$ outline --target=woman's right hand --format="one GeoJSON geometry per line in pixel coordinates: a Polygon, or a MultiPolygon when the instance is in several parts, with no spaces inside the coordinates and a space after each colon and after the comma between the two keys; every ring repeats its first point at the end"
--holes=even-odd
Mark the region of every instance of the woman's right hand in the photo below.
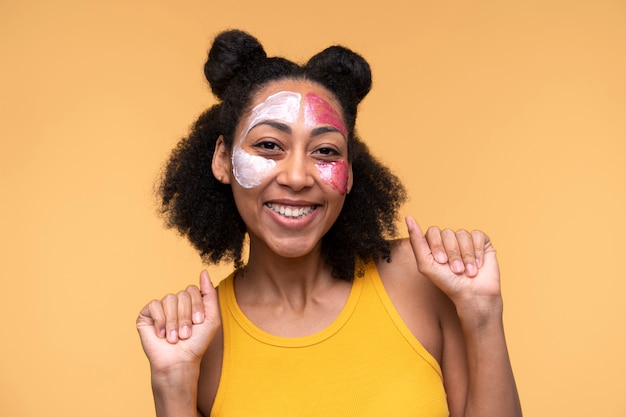
{"type": "Polygon", "coordinates": [[[148,357],[153,372],[166,372],[174,369],[180,365],[199,364],[204,354],[214,337],[221,324],[221,320],[217,297],[217,291],[212,285],[207,271],[202,271],[200,278],[200,289],[195,286],[190,286],[185,290],[175,294],[168,294],[160,300],[153,300],[142,309],[137,319],[136,324],[144,351],[148,357]]]}

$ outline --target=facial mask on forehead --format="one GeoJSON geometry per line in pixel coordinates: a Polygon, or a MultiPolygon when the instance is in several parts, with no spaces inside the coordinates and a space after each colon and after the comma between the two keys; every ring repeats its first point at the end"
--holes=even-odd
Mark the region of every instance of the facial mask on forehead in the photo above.
{"type": "Polygon", "coordinates": [[[312,126],[320,124],[325,124],[333,126],[339,130],[344,136],[347,136],[347,130],[340,116],[327,101],[313,93],[308,93],[305,98],[306,102],[305,111],[305,123],[312,126]]]}
{"type": "Polygon", "coordinates": [[[238,183],[245,188],[251,188],[259,185],[262,181],[275,166],[276,161],[255,155],[250,155],[241,148],[241,144],[245,137],[253,127],[263,120],[281,120],[289,123],[293,123],[297,121],[300,110],[301,95],[298,93],[283,91],[270,96],[263,102],[253,108],[246,127],[239,138],[233,152],[232,159],[233,173],[238,183]]]}

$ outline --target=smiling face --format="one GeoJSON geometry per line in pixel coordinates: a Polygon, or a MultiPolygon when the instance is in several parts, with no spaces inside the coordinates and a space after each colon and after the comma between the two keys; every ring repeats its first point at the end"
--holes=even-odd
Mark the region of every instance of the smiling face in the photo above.
{"type": "Polygon", "coordinates": [[[226,149],[223,141],[219,141],[214,157],[213,168],[215,176],[231,184],[238,210],[248,228],[252,247],[262,244],[281,256],[292,257],[302,256],[319,247],[322,237],[330,228],[340,213],[345,197],[351,186],[352,174],[348,158],[347,131],[338,102],[326,89],[308,81],[298,80],[282,80],[269,84],[253,97],[251,111],[244,115],[237,127],[231,154],[226,149]]]}

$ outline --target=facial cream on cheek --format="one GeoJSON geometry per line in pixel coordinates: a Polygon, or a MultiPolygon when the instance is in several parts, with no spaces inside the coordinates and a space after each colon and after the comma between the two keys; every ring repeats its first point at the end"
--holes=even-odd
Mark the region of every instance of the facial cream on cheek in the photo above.
{"type": "Polygon", "coordinates": [[[245,188],[252,188],[259,185],[262,181],[276,165],[276,161],[259,156],[251,155],[239,147],[233,151],[232,159],[233,173],[238,183],[245,188]]]}
{"type": "Polygon", "coordinates": [[[336,161],[334,162],[317,162],[316,167],[320,177],[323,182],[339,192],[341,195],[345,195],[348,191],[349,167],[345,161],[336,161]]]}
{"type": "Polygon", "coordinates": [[[265,158],[257,155],[252,155],[242,149],[241,144],[249,132],[253,128],[260,122],[264,120],[281,120],[289,123],[293,123],[297,120],[300,110],[301,95],[298,93],[283,91],[270,96],[262,103],[253,108],[247,124],[239,138],[234,148],[232,156],[232,165],[234,177],[241,186],[245,188],[252,188],[259,185],[276,165],[274,160],[265,158]]]}

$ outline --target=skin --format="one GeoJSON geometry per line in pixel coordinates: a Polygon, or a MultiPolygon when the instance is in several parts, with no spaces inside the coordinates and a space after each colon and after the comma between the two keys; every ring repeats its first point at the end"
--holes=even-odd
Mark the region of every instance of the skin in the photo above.
{"type": "MultiPolygon", "coordinates": [[[[297,337],[316,333],[331,324],[342,309],[349,295],[351,284],[332,277],[320,254],[321,238],[337,218],[346,194],[321,178],[317,163],[348,164],[346,138],[328,117],[307,118],[304,109],[296,121],[282,124],[263,123],[249,130],[241,142],[241,150],[276,161],[276,166],[256,187],[244,188],[233,177],[231,155],[220,138],[213,161],[214,176],[231,185],[235,201],[250,234],[250,256],[245,272],[235,278],[235,293],[243,313],[262,330],[279,336],[297,337]],[[314,207],[310,213],[300,218],[288,218],[277,213],[268,206],[314,207]]],[[[442,366],[451,416],[484,417],[522,416],[504,337],[498,263],[490,239],[483,232],[430,228],[424,234],[414,218],[406,217],[409,237],[393,244],[392,262],[380,261],[378,266],[382,281],[400,315],[415,336],[442,366]]],[[[221,372],[222,342],[221,323],[216,293],[206,271],[202,271],[199,285],[151,302],[141,310],[136,323],[144,349],[150,361],[156,409],[159,416],[208,416],[214,401],[221,372]]],[[[280,91],[314,94],[328,104],[337,115],[341,114],[338,103],[328,91],[311,82],[283,80],[267,85],[252,100],[252,107],[280,91]]],[[[351,187],[352,173],[349,167],[345,191],[351,187]]],[[[245,116],[237,130],[247,129],[245,116]]]]}

